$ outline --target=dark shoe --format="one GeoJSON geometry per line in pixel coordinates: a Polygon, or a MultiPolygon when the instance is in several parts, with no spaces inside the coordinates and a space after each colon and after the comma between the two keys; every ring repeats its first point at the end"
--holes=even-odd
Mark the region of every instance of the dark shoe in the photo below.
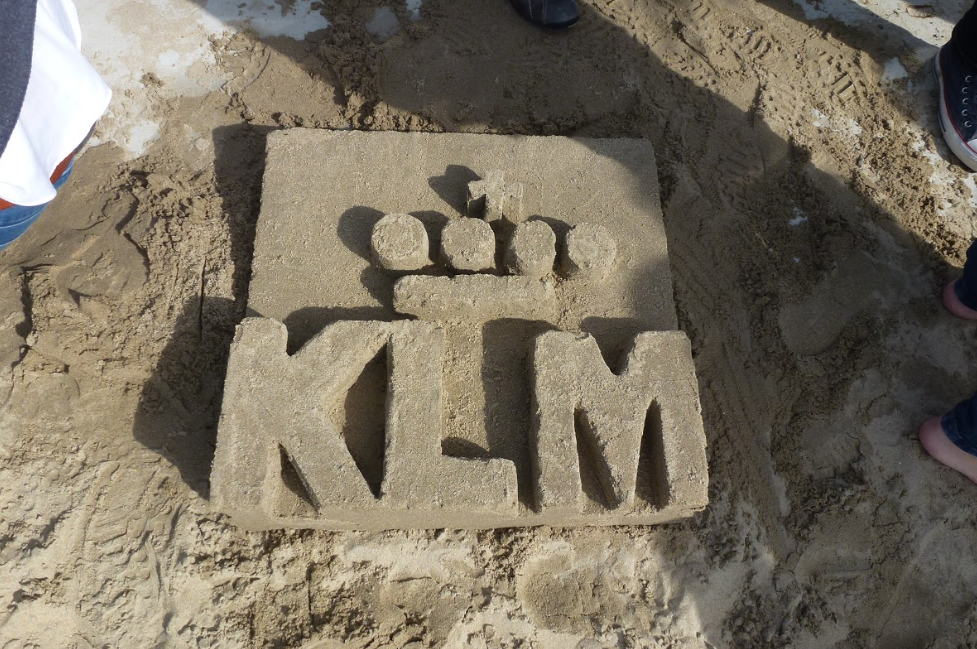
{"type": "Polygon", "coordinates": [[[951,42],[941,48],[935,59],[936,74],[938,82],[940,127],[944,137],[951,151],[967,166],[977,172],[977,102],[977,70],[959,56],[951,42]]]}
{"type": "Polygon", "coordinates": [[[569,27],[578,21],[580,13],[576,0],[510,0],[515,9],[526,19],[538,26],[553,29],[561,29],[569,27]]]}

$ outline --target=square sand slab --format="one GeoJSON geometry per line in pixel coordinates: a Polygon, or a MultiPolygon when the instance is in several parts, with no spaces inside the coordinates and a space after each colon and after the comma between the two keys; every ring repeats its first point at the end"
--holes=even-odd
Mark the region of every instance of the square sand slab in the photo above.
{"type": "Polygon", "coordinates": [[[688,516],[706,505],[707,472],[697,388],[688,340],[677,328],[653,148],[646,141],[444,134],[335,132],[295,129],[270,135],[247,318],[238,329],[230,360],[212,482],[213,504],[248,528],[316,527],[329,529],[472,528],[538,525],[650,524],[688,516]]]}

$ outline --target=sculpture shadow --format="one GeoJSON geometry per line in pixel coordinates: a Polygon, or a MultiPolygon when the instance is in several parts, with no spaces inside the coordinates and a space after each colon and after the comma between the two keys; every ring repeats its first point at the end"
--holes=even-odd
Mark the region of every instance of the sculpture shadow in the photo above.
{"type": "MultiPolygon", "coordinates": [[[[531,376],[529,358],[532,342],[538,334],[556,329],[552,325],[542,322],[514,319],[499,319],[484,324],[481,328],[482,343],[478,376],[484,396],[483,422],[489,456],[511,460],[516,466],[520,503],[530,508],[535,508],[535,503],[530,444],[532,420],[531,413],[531,376]]],[[[477,391],[479,386],[472,386],[477,391]]]]}
{"type": "Polygon", "coordinates": [[[212,135],[215,153],[214,167],[216,188],[221,198],[224,217],[229,221],[230,251],[234,266],[232,294],[242,313],[247,300],[254,246],[255,230],[261,199],[262,180],[265,164],[265,142],[268,134],[278,129],[270,126],[243,123],[216,128],[212,135]]]}
{"type": "Polygon", "coordinates": [[[244,316],[253,255],[255,230],[260,204],[261,181],[265,159],[265,137],[275,128],[246,124],[216,128],[213,133],[215,152],[215,181],[230,234],[230,254],[233,261],[232,298],[208,295],[207,268],[203,269],[199,294],[185,302],[154,370],[141,394],[133,429],[134,438],[164,456],[177,467],[186,483],[203,498],[208,497],[210,469],[213,459],[227,359],[235,327],[244,316]]]}
{"type": "MultiPolygon", "coordinates": [[[[391,307],[362,307],[356,308],[334,307],[306,307],[292,312],[285,318],[284,323],[288,331],[288,353],[293,354],[297,351],[316,334],[329,325],[342,320],[358,320],[362,321],[377,320],[390,321],[394,315],[391,307]]],[[[249,315],[260,317],[260,314],[249,311],[249,315]]],[[[383,304],[390,304],[386,300],[383,304]]]]}
{"type": "Polygon", "coordinates": [[[468,183],[479,180],[480,176],[469,168],[463,165],[448,165],[443,176],[433,176],[428,179],[429,186],[449,205],[460,215],[467,215],[467,187],[468,183]]]}
{"type": "Polygon", "coordinates": [[[371,228],[385,216],[383,212],[367,206],[354,206],[345,211],[338,220],[337,233],[340,240],[348,249],[367,261],[371,261],[370,244],[371,228]]]}
{"type": "Polygon", "coordinates": [[[142,391],[134,420],[133,433],[135,439],[164,457],[178,469],[185,483],[204,499],[209,498],[209,477],[214,455],[224,380],[235,320],[239,318],[239,307],[234,301],[220,298],[193,298],[185,304],[158,362],[142,391]]]}

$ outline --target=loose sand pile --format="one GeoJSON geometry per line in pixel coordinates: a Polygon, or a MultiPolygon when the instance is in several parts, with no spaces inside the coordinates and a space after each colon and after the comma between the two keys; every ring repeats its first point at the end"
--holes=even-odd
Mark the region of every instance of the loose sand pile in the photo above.
{"type": "Polygon", "coordinates": [[[313,41],[236,37],[212,43],[233,83],[202,98],[170,102],[163,137],[134,162],[107,144],[87,151],[66,194],[24,239],[0,255],[2,391],[0,418],[0,637],[8,646],[63,647],[459,647],[948,647],[977,643],[975,486],[924,457],[915,439],[916,426],[977,388],[974,328],[943,313],[936,296],[972,237],[972,181],[935,138],[930,49],[885,21],[854,30],[825,20],[810,24],[796,6],[782,1],[588,0],[581,24],[568,34],[544,34],[519,21],[502,0],[428,0],[416,24],[397,3],[402,30],[382,41],[364,28],[379,4],[346,0],[323,9],[333,24],[313,41]],[[243,533],[209,510],[208,481],[229,342],[244,312],[267,132],[292,126],[647,138],[655,145],[680,326],[692,339],[709,447],[710,507],[690,522],[650,528],[377,533],[243,533]],[[896,55],[909,76],[891,80],[896,55]]]}

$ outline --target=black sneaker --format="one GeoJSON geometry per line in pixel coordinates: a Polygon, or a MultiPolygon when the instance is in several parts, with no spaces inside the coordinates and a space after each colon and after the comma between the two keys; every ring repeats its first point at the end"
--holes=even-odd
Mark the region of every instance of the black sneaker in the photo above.
{"type": "Polygon", "coordinates": [[[526,19],[538,26],[553,29],[562,29],[570,27],[578,21],[580,14],[576,0],[510,0],[515,9],[526,19]]]}
{"type": "Polygon", "coordinates": [[[951,151],[967,166],[977,172],[977,70],[959,56],[950,42],[941,48],[934,60],[938,82],[940,127],[944,137],[951,151]]]}

